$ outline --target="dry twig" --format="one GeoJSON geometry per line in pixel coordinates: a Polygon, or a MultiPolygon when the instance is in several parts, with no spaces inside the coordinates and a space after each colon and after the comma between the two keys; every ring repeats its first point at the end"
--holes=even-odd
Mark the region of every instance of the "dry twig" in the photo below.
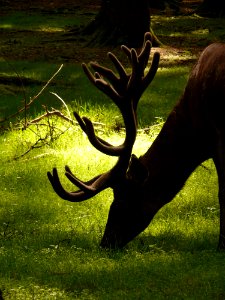
{"type": "MultiPolygon", "coordinates": [[[[10,115],[5,118],[0,120],[0,123],[3,123],[15,117],[25,111],[26,112],[34,101],[39,97],[51,82],[55,77],[61,70],[63,66],[63,63],[59,68],[52,76],[47,82],[35,96],[31,97],[29,102],[27,103],[25,103],[24,107],[23,107],[20,109],[15,113],[10,115]]],[[[25,121],[25,125],[26,127],[26,123],[25,121]]]]}

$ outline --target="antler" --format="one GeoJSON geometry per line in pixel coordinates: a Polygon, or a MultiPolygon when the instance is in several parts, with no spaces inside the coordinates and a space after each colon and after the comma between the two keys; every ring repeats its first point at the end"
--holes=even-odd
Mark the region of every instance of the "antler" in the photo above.
{"type": "Polygon", "coordinates": [[[48,177],[56,193],[62,198],[69,201],[76,202],[87,200],[108,187],[112,187],[120,180],[121,176],[125,176],[128,166],[133,146],[136,138],[137,130],[137,117],[136,112],[139,99],[144,91],[153,79],[157,70],[159,62],[159,53],[154,53],[151,66],[144,76],[144,72],[147,65],[151,49],[151,37],[150,33],[146,33],[142,50],[138,56],[136,49],[130,49],[125,46],[121,46],[121,48],[128,58],[132,67],[132,73],[128,74],[119,60],[113,53],[109,52],[108,55],[118,72],[118,76],[110,69],[104,67],[91,61],[90,65],[94,71],[93,74],[86,64],[82,64],[83,70],[91,82],[100,90],[112,99],[119,109],[123,117],[126,131],[125,141],[120,146],[113,146],[96,135],[94,129],[92,122],[86,117],[81,118],[78,113],[74,112],[74,115],[78,122],[81,128],[86,134],[91,144],[97,149],[103,153],[112,156],[119,156],[118,160],[116,164],[112,169],[105,173],[101,174],[87,182],[80,181],[71,171],[68,166],[64,167],[66,171],[65,176],[81,190],[74,192],[69,192],[64,189],[60,182],[56,168],[53,169],[53,173],[48,172],[48,177]]]}

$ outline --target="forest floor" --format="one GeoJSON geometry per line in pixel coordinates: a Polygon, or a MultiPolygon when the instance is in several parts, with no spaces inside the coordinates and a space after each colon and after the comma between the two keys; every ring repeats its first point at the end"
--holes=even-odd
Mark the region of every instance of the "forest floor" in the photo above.
{"type": "MultiPolygon", "coordinates": [[[[58,0],[44,1],[45,0],[25,1],[11,1],[0,0],[1,11],[0,12],[0,18],[9,15],[14,15],[12,24],[0,24],[0,47],[1,55],[4,59],[9,60],[49,61],[50,62],[79,62],[89,60],[89,57],[102,60],[102,54],[112,49],[110,48],[87,47],[89,37],[77,33],[92,20],[100,8],[100,1],[82,0],[71,1],[67,0],[62,1],[58,0]],[[30,18],[36,18],[36,26],[34,27],[28,25],[30,18]],[[24,13],[27,17],[23,25],[24,13]],[[54,28],[50,27],[54,19],[54,28]],[[17,15],[18,21],[15,21],[15,14],[17,15]]],[[[205,38],[204,32],[208,33],[208,29],[202,32],[203,20],[200,18],[189,18],[191,1],[186,11],[188,14],[173,18],[169,10],[160,15],[161,11],[152,11],[152,26],[157,36],[165,46],[156,50],[162,53],[161,58],[165,61],[171,55],[175,57],[175,61],[180,63],[187,62],[189,58],[182,59],[182,55],[186,56],[187,52],[190,60],[194,59],[202,49],[212,41],[205,38]],[[196,27],[197,35],[189,34],[189,27],[194,27],[196,27]],[[199,33],[202,37],[201,41],[199,44],[199,33]],[[163,15],[163,20],[159,17],[163,15]],[[154,16],[155,12],[157,16],[154,16]]]]}
{"type": "Polygon", "coordinates": [[[46,1],[42,0],[28,1],[2,1],[0,0],[1,11],[0,12],[0,17],[13,16],[12,24],[2,24],[0,31],[0,43],[1,55],[8,60],[16,60],[45,61],[58,62],[59,60],[80,62],[83,58],[82,56],[86,57],[86,52],[89,52],[89,49],[84,47],[86,40],[76,35],[76,31],[85,23],[92,19],[99,8],[95,1],[95,5],[90,1],[85,0],[83,1],[77,0],[73,2],[69,0],[62,1],[58,0],[46,1]],[[67,23],[66,19],[71,20],[68,22],[75,23],[70,27],[67,23]],[[57,26],[55,19],[58,19],[59,25],[57,26]],[[16,17],[23,20],[15,21],[16,17]],[[32,24],[28,24],[33,17],[32,24]],[[77,16],[79,20],[77,25],[77,16]],[[50,25],[54,22],[53,27],[50,25]],[[34,18],[37,20],[33,22],[34,18]]]}

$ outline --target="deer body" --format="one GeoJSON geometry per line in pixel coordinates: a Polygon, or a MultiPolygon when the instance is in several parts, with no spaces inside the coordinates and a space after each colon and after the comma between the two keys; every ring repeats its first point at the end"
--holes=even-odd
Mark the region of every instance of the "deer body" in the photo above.
{"type": "MultiPolygon", "coordinates": [[[[84,187],[67,166],[66,176],[83,190],[72,194],[64,190],[59,181],[56,169],[52,176],[49,172],[49,178],[56,192],[63,198],[70,201],[83,201],[107,187],[113,188],[114,194],[114,200],[111,205],[105,231],[101,243],[102,247],[112,248],[124,246],[147,227],[158,210],[172,200],[181,189],[194,169],[207,159],[212,158],[217,170],[219,183],[220,219],[220,231],[219,248],[225,249],[225,120],[224,116],[225,110],[225,45],[219,44],[212,44],[204,50],[191,73],[186,87],[182,96],[168,117],[160,133],[146,153],[138,159],[134,156],[130,157],[136,134],[132,128],[127,134],[132,137],[125,140],[130,140],[123,151],[118,149],[112,151],[115,156],[120,151],[120,157],[115,167],[105,174],[101,175],[87,183],[89,187],[84,187]]],[[[138,84],[145,86],[147,81],[153,78],[158,66],[159,57],[153,57],[152,67],[146,76],[147,80],[143,79],[142,71],[147,63],[145,55],[148,42],[148,35],[146,35],[146,43],[141,54],[134,57],[131,49],[129,53],[126,47],[125,53],[131,61],[133,68],[134,78],[130,75],[128,83],[119,65],[113,61],[117,68],[120,76],[127,85],[136,80],[135,86],[136,90],[127,88],[124,99],[130,98],[132,113],[127,116],[126,111],[119,107],[124,117],[125,125],[131,123],[131,127],[136,124],[136,111],[137,103],[143,90],[137,88],[138,84]]],[[[114,97],[114,88],[122,98],[121,85],[115,84],[115,78],[102,67],[91,65],[97,72],[94,78],[84,69],[90,80],[100,89],[114,97]],[[102,80],[101,75],[112,81],[113,91],[108,92],[106,82],[99,84],[98,80],[102,80]]],[[[88,134],[90,142],[95,136],[95,142],[102,142],[105,146],[100,149],[103,153],[111,146],[94,135],[86,119],[81,119],[75,115],[83,130],[88,134]]]]}

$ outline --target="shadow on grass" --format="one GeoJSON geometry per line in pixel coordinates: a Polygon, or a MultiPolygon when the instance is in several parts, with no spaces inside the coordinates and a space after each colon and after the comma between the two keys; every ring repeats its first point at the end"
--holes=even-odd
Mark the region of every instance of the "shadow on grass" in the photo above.
{"type": "Polygon", "coordinates": [[[193,53],[197,52],[205,47],[211,43],[223,41],[225,36],[223,31],[225,21],[224,19],[208,18],[199,17],[198,15],[191,15],[189,16],[166,17],[158,16],[153,16],[153,20],[152,20],[154,31],[162,42],[167,45],[182,49],[192,49],[193,53]]]}
{"type": "MultiPolygon", "coordinates": [[[[168,252],[160,250],[146,251],[131,249],[113,253],[93,248],[89,243],[89,239],[85,241],[84,237],[80,237],[82,245],[91,246],[86,248],[71,245],[65,239],[57,248],[55,243],[47,247],[42,244],[42,248],[34,249],[27,247],[1,247],[1,281],[5,296],[12,294],[11,299],[22,291],[26,295],[32,294],[36,297],[44,295],[38,299],[56,299],[50,296],[54,290],[56,296],[61,294],[82,299],[148,299],[152,297],[156,299],[165,299],[165,297],[176,299],[182,298],[187,299],[191,297],[201,299],[212,298],[216,299],[225,292],[223,279],[225,275],[223,264],[224,255],[211,250],[200,250],[191,252],[174,249],[168,252]]],[[[43,236],[49,233],[43,232],[43,236]]],[[[187,244],[192,241],[186,240],[187,244]]]]}
{"type": "MultiPolygon", "coordinates": [[[[184,299],[192,297],[196,299],[216,299],[225,293],[224,284],[224,254],[216,252],[215,230],[210,230],[201,238],[191,234],[187,235],[179,227],[158,233],[154,236],[149,235],[155,224],[145,233],[133,241],[124,249],[120,251],[111,251],[101,250],[98,245],[103,232],[107,216],[108,207],[104,207],[104,200],[93,199],[89,202],[70,204],[59,199],[51,192],[47,182],[40,186],[41,171],[24,182],[23,178],[17,178],[23,184],[33,188],[13,192],[13,183],[16,179],[11,176],[12,182],[8,189],[1,193],[0,220],[0,285],[7,299],[30,299],[31,295],[39,299],[54,299],[58,297],[62,299],[110,299],[158,299],[184,299]],[[37,195],[38,186],[34,186],[35,178],[40,187],[37,195]]],[[[167,220],[168,224],[173,221],[172,217],[167,220]]]]}

